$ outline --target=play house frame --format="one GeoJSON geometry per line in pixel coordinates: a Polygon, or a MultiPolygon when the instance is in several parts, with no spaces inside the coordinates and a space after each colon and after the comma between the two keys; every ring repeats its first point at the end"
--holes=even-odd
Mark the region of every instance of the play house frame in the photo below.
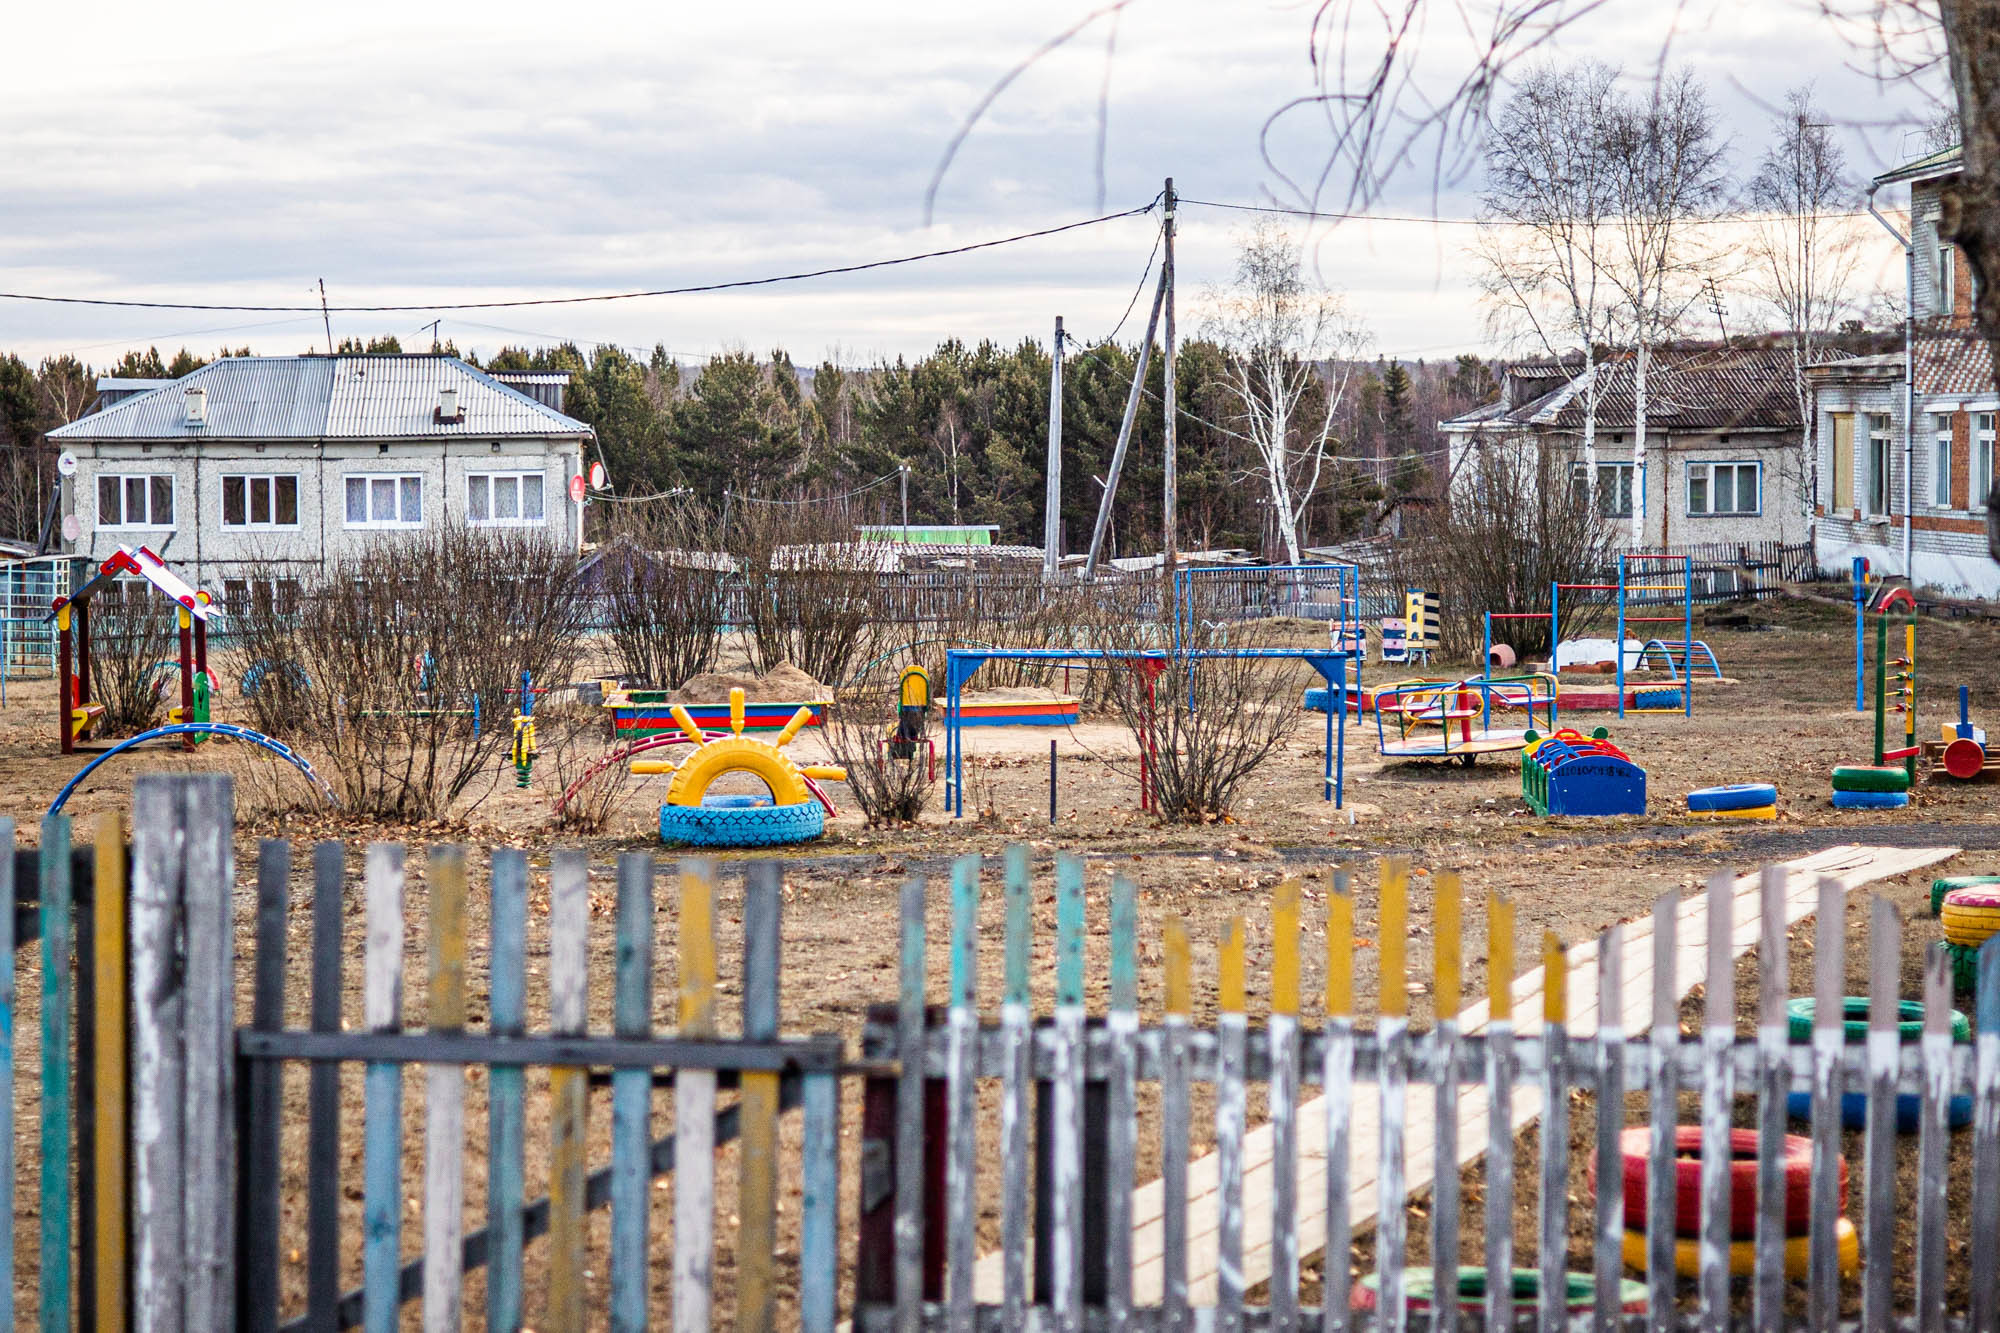
{"type": "MultiPolygon", "coordinates": [[[[194,718],[195,673],[207,673],[207,622],[213,610],[213,597],[185,581],[148,547],[121,547],[99,567],[96,574],[67,597],[57,597],[46,620],[54,620],[58,635],[59,731],[61,753],[72,754],[105,710],[90,698],[91,637],[90,632],[90,601],[124,575],[138,576],[178,606],[180,704],[178,722],[202,720],[194,718]]],[[[194,734],[182,735],[183,748],[194,748],[194,734]]]]}

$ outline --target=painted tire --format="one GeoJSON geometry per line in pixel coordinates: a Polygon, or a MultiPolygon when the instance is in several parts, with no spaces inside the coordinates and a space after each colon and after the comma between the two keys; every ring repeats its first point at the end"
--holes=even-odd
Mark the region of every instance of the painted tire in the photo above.
{"type": "MultiPolygon", "coordinates": [[[[1434,1304],[1437,1288],[1432,1268],[1415,1267],[1405,1270],[1404,1288],[1409,1311],[1429,1311],[1434,1304]]],[[[1458,1310],[1475,1313],[1483,1309],[1487,1284],[1485,1267],[1468,1266],[1457,1269],[1458,1310]]],[[[1594,1279],[1589,1273],[1565,1272],[1564,1306],[1568,1311],[1586,1311],[1595,1307],[1594,1279]]],[[[1517,1268],[1512,1271],[1512,1291],[1517,1306],[1538,1302],[1540,1291],[1540,1275],[1537,1269],[1517,1268]]],[[[1350,1291],[1350,1308],[1357,1311],[1375,1310],[1379,1304],[1379,1277],[1373,1273],[1360,1278],[1350,1291]]],[[[1619,1294],[1621,1313],[1644,1313],[1647,1308],[1647,1290],[1644,1283],[1621,1278],[1619,1294]]]]}
{"type": "Polygon", "coordinates": [[[1902,767],[1850,766],[1837,766],[1830,772],[1834,791],[1895,793],[1907,791],[1910,785],[1908,772],[1902,767]]]}
{"type": "Polygon", "coordinates": [[[1880,598],[1875,608],[1876,613],[1885,614],[1900,607],[1912,615],[1917,614],[1917,606],[1913,595],[1908,588],[1897,587],[1891,589],[1880,598]]]}
{"type": "Polygon", "coordinates": [[[1838,809],[1886,809],[1907,807],[1910,799],[1908,791],[1858,790],[1837,790],[1832,793],[1832,805],[1838,809]]]}
{"type": "Polygon", "coordinates": [[[1705,813],[1712,819],[1765,820],[1775,820],[1778,816],[1778,809],[1774,804],[1758,808],[1710,811],[1705,813]]]}
{"type": "Polygon", "coordinates": [[[1954,992],[1964,995],[1973,995],[1977,988],[1980,949],[1947,942],[1945,947],[1951,970],[1954,992]]]}
{"type": "Polygon", "coordinates": [[[2000,875],[1958,876],[1937,878],[1931,883],[1930,912],[1933,917],[1939,915],[1944,899],[1949,893],[1959,889],[1995,885],[2000,885],[2000,875]]]}
{"type": "Polygon", "coordinates": [[[1639,690],[1634,692],[1631,708],[1635,710],[1668,710],[1681,711],[1684,707],[1682,691],[1678,689],[1663,689],[1659,690],[1639,690]]]}
{"type": "MultiPolygon", "coordinates": [[[[1810,996],[1790,999],[1786,1005],[1788,1032],[1791,1041],[1797,1043],[1808,1042],[1812,1038],[1816,1015],[1816,1000],[1810,996]]],[[[1870,999],[1864,996],[1846,996],[1842,1002],[1843,1039],[1851,1043],[1865,1041],[1869,1030],[1870,999]]],[[[1898,1003],[1898,1037],[1901,1042],[1914,1042],[1922,1037],[1924,1008],[1920,1001],[1904,1000],[1898,1003]]],[[[1962,1043],[1971,1041],[1971,1025],[1966,1015],[1955,1010],[1951,1012],[1950,1025],[1953,1041],[1962,1043]]]]}
{"type": "Polygon", "coordinates": [[[1324,687],[1304,689],[1302,700],[1302,707],[1305,711],[1324,712],[1328,711],[1330,690],[1324,687]]]}
{"type": "Polygon", "coordinates": [[[807,802],[811,795],[797,766],[777,746],[746,736],[726,736],[708,742],[698,748],[678,767],[666,793],[666,804],[697,809],[711,784],[729,772],[745,772],[764,782],[778,808],[807,802]]]}
{"type": "Polygon", "coordinates": [[[810,841],[824,833],[825,810],[817,800],[809,800],[781,805],[739,806],[698,806],[662,805],[660,816],[660,835],[663,842],[716,847],[768,847],[810,841]]]}
{"type": "Polygon", "coordinates": [[[1741,783],[1700,789],[1690,792],[1687,797],[1687,809],[1696,812],[1730,812],[1742,810],[1754,810],[1774,805],[1777,798],[1777,788],[1771,784],[1741,783]]]}
{"type": "MultiPolygon", "coordinates": [[[[1860,1244],[1857,1230],[1849,1219],[1842,1217],[1836,1221],[1836,1251],[1838,1272],[1851,1277],[1860,1270],[1860,1244]]],[[[1801,1278],[1809,1275],[1810,1236],[1801,1234],[1788,1239],[1784,1245],[1785,1273],[1789,1278],[1801,1278]]],[[[1700,1241],[1683,1237],[1675,1243],[1675,1272],[1684,1277],[1696,1277],[1701,1273],[1700,1241]]],[[[1644,1232],[1627,1229],[1622,1244],[1624,1260],[1628,1268],[1642,1273],[1647,1269],[1647,1238],[1644,1232]]],[[[1729,1246],[1729,1271],[1732,1276],[1752,1276],[1755,1270],[1755,1246],[1752,1240],[1741,1240],[1729,1246]]]]}
{"type": "MultiPolygon", "coordinates": [[[[1922,1099],[1919,1094],[1898,1094],[1895,1100],[1894,1121],[1897,1134],[1916,1134],[1921,1127],[1922,1099]]],[[[1866,1129],[1868,1097],[1866,1093],[1851,1092],[1842,1094],[1840,1111],[1842,1128],[1857,1131],[1866,1129]]],[[[1964,1128],[1971,1123],[1973,1108],[1971,1096],[1960,1095],[1949,1098],[1947,1105],[1947,1124],[1950,1129],[1964,1128]]],[[[1810,1092],[1792,1092],[1787,1094],[1787,1114],[1794,1121],[1806,1122],[1811,1119],[1813,1098],[1810,1092]]]]}
{"type": "MultiPolygon", "coordinates": [[[[1760,1138],[1755,1130],[1739,1129],[1730,1132],[1730,1235],[1741,1238],[1755,1235],[1757,1212],[1757,1155],[1760,1138]]],[[[1702,1134],[1700,1125],[1680,1125],[1675,1129],[1676,1233],[1683,1236],[1697,1236],[1700,1224],[1700,1153],[1702,1134]]],[[[1620,1137],[1626,1226],[1644,1232],[1647,1216],[1647,1181],[1650,1168],[1650,1127],[1641,1126],[1623,1130],[1620,1137]]],[[[1783,1176],[1785,1183],[1785,1220],[1787,1235],[1801,1235],[1810,1226],[1811,1139],[1787,1134],[1783,1140],[1783,1176]]],[[[1847,1167],[1843,1157],[1839,1169],[1839,1206],[1844,1210],[1847,1199],[1847,1167]]],[[[1585,1172],[1595,1191],[1595,1156],[1585,1172]]]]}
{"type": "Polygon", "coordinates": [[[1945,939],[1950,943],[1975,948],[2000,931],[2000,905],[1963,902],[1966,897],[1976,895],[1982,898],[1994,897],[1990,892],[1978,890],[1958,890],[1947,895],[1939,914],[1945,939]]]}

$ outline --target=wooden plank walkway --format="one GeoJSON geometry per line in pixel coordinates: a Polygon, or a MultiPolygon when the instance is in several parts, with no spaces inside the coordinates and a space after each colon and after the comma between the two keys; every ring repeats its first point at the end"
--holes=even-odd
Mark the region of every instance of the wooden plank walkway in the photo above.
{"type": "MultiPolygon", "coordinates": [[[[1957,848],[1906,849],[1842,845],[1779,867],[1787,873],[1784,901],[1787,925],[1815,912],[1821,877],[1837,880],[1845,891],[1933,864],[1956,854],[1957,848]]],[[[1246,1133],[1236,1147],[1244,1167],[1241,1225],[1241,1284],[1248,1289],[1271,1275],[1274,1131],[1268,1124],[1246,1133]]],[[[1211,1153],[1186,1165],[1188,1296],[1193,1304],[1213,1304],[1217,1298],[1222,1222],[1218,1154],[1211,1153]]],[[[1295,1233],[1301,1257],[1317,1255],[1325,1242],[1325,1100],[1317,1097],[1299,1106],[1295,1233]]],[[[1164,1183],[1156,1179],[1133,1192],[1133,1304],[1154,1306],[1163,1300],[1164,1183]]],[[[1356,1096],[1349,1117],[1351,1217],[1357,1228],[1375,1220],[1379,1209],[1379,1101],[1375,1096],[1356,1096]]],[[[1622,1027],[1629,1034],[1650,1028],[1654,990],[1654,934],[1651,916],[1627,924],[1621,933],[1622,1027]]],[[[1413,1193],[1431,1185],[1436,1163],[1435,1093],[1420,1085],[1408,1101],[1402,1190],[1413,1193]]],[[[1707,975],[1707,893],[1683,897],[1676,931],[1675,994],[1684,995],[1707,975]]],[[[1597,942],[1591,939],[1568,949],[1571,1034],[1593,1036],[1597,1025],[1597,942]]],[[[1456,1156],[1461,1165],[1483,1157],[1489,1139],[1488,1095],[1483,1087],[1467,1086],[1457,1101],[1456,1156]]],[[[1732,952],[1739,956],[1757,945],[1760,928],[1759,875],[1735,881],[1730,937],[1732,952]]],[[[1538,1032],[1545,973],[1539,967],[1517,977],[1511,987],[1517,1032],[1538,1032]]],[[[980,1259],[974,1284],[979,1303],[997,1303],[1002,1299],[1004,1255],[995,1252],[980,1259]]],[[[1540,1093],[1532,1084],[1519,1087],[1512,1098],[1512,1124],[1516,1133],[1540,1114],[1540,1093]]],[[[1477,1033],[1486,1027],[1490,1003],[1484,999],[1461,1012],[1460,1032],[1477,1033]]]]}

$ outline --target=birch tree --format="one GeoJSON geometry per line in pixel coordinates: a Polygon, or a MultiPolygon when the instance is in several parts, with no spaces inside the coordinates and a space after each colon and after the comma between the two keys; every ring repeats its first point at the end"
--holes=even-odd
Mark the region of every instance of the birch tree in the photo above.
{"type": "Polygon", "coordinates": [[[1494,121],[1485,152],[1484,215],[1502,227],[1482,231],[1478,244],[1486,297],[1501,331],[1521,335],[1540,352],[1559,362],[1580,346],[1583,408],[1582,453],[1587,493],[1594,492],[1596,475],[1597,368],[1599,348],[1615,341],[1616,290],[1607,279],[1616,197],[1603,131],[1618,103],[1616,68],[1588,60],[1573,66],[1546,65],[1527,71],[1494,121]]]}
{"type": "Polygon", "coordinates": [[[1819,492],[1816,403],[1808,373],[1848,303],[1848,290],[1860,255],[1843,212],[1852,206],[1853,186],[1846,175],[1844,155],[1813,100],[1809,84],[1788,93],[1784,112],[1775,120],[1776,139],[1767,149],[1747,187],[1746,202],[1758,215],[1751,245],[1765,297],[1783,329],[1791,353],[1795,398],[1800,415],[1805,481],[1801,495],[1808,532],[1812,531],[1814,502],[1819,492]]]}
{"type": "Polygon", "coordinates": [[[1707,258],[1694,225],[1717,209],[1724,197],[1723,148],[1704,90],[1691,71],[1685,69],[1660,77],[1645,100],[1620,98],[1605,126],[1605,145],[1613,164],[1611,178],[1616,215],[1613,261],[1606,271],[1621,297],[1635,349],[1632,545],[1644,544],[1647,443],[1647,378],[1652,348],[1670,333],[1707,258]]]}
{"type": "Polygon", "coordinates": [[[1291,564],[1301,563],[1302,523],[1334,460],[1335,424],[1357,358],[1368,342],[1364,330],[1350,317],[1340,296],[1308,280],[1299,247],[1282,225],[1268,219],[1251,229],[1240,245],[1233,285],[1210,296],[1204,332],[1225,351],[1223,386],[1235,409],[1233,415],[1256,458],[1254,473],[1266,487],[1273,518],[1291,564]]]}

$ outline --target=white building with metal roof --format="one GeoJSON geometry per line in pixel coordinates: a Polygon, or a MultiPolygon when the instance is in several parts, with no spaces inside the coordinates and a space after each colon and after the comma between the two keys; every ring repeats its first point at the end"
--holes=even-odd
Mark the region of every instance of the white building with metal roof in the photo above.
{"type": "Polygon", "coordinates": [[[146,544],[228,602],[254,577],[303,579],[374,542],[443,524],[547,531],[568,545],[581,546],[582,503],[575,498],[594,436],[590,426],[560,413],[560,387],[536,383],[516,387],[447,355],[307,355],[224,358],[180,378],[130,395],[49,434],[76,461],[65,500],[72,551],[101,562],[123,544],[146,544]]]}

